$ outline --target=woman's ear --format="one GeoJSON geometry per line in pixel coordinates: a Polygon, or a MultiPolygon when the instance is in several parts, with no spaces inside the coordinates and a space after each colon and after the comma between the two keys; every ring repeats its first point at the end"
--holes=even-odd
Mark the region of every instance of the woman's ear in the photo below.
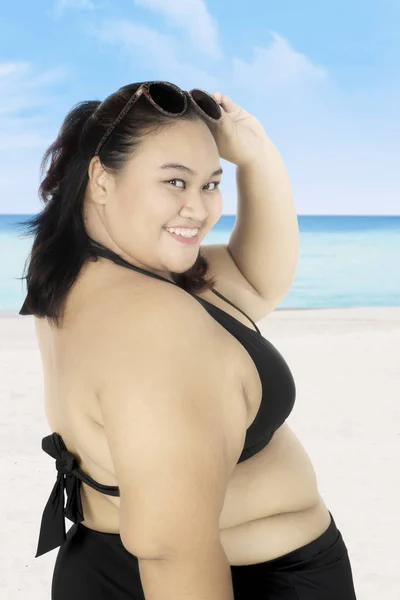
{"type": "Polygon", "coordinates": [[[104,203],[110,191],[110,185],[112,184],[111,177],[105,170],[102,165],[100,159],[96,156],[91,159],[88,169],[89,184],[88,184],[92,200],[100,203],[104,203]]]}

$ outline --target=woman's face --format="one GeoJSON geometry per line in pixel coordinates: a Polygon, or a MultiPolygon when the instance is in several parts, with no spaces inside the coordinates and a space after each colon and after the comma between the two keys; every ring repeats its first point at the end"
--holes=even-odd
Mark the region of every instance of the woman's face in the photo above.
{"type": "Polygon", "coordinates": [[[105,173],[99,162],[93,159],[89,168],[90,183],[89,187],[88,234],[119,254],[131,263],[170,278],[170,272],[183,272],[190,268],[196,261],[202,240],[219,219],[222,212],[222,196],[217,184],[221,181],[221,174],[213,175],[220,167],[220,159],[217,146],[212,134],[204,122],[178,120],[174,124],[144,138],[136,154],[117,177],[105,173]],[[164,227],[180,226],[200,226],[197,244],[184,244],[174,238],[164,227]],[[175,163],[191,169],[194,173],[171,167],[162,167],[169,163],[175,163]],[[90,206],[94,207],[96,215],[92,218],[90,206]]]}

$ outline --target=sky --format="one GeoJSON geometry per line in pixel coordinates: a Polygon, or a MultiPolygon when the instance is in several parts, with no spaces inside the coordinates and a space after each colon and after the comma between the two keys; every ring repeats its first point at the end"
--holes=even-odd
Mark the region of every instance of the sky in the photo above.
{"type": "MultiPolygon", "coordinates": [[[[67,112],[79,101],[93,99],[101,100],[123,85],[144,80],[168,80],[187,90],[196,87],[226,94],[257,118],[282,156],[289,174],[298,215],[400,215],[400,0],[336,0],[330,3],[314,0],[100,0],[3,0],[0,4],[0,213],[31,214],[41,210],[42,204],[38,197],[41,158],[55,137],[67,112]]],[[[235,165],[221,159],[224,172],[222,180],[223,214],[235,215],[237,204],[235,165]]]]}

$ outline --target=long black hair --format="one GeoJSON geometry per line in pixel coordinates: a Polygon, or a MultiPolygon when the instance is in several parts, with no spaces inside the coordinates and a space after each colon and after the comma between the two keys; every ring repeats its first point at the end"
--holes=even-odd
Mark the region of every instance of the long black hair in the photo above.
{"type": "MultiPolygon", "coordinates": [[[[86,260],[98,261],[91,245],[91,240],[84,226],[83,203],[88,182],[88,168],[98,143],[137,88],[141,83],[133,83],[122,87],[102,102],[98,100],[82,101],[75,105],[65,117],[57,137],[45,152],[41,162],[41,176],[50,162],[39,188],[39,196],[45,207],[31,219],[19,223],[26,231],[22,235],[34,236],[32,248],[24,267],[27,289],[26,305],[31,313],[40,318],[47,317],[58,329],[61,320],[65,298],[78,276],[86,260]]],[[[156,110],[144,97],[140,97],[133,109],[128,112],[106,141],[101,151],[101,162],[106,170],[114,174],[121,172],[144,136],[171,124],[178,118],[193,121],[203,119],[189,101],[187,110],[181,117],[171,117],[156,110]]],[[[190,269],[182,273],[171,273],[173,280],[182,288],[188,291],[203,291],[213,288],[216,283],[214,277],[206,277],[209,265],[200,249],[197,259],[190,269]]]]}

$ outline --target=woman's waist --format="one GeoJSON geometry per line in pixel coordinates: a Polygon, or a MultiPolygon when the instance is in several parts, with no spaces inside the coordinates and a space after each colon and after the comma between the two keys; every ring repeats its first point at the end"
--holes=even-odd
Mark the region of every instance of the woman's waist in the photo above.
{"type": "Polygon", "coordinates": [[[259,519],[220,531],[220,540],[230,565],[237,566],[256,564],[280,558],[299,549],[315,540],[327,530],[331,522],[331,514],[320,496],[318,502],[313,506],[301,511],[277,514],[259,519]]]}
{"type": "MultiPolygon", "coordinates": [[[[268,446],[251,458],[236,465],[227,488],[223,508],[220,515],[219,527],[221,531],[284,513],[295,513],[313,508],[320,500],[315,473],[309,457],[302,445],[285,422],[277,431],[268,446]]],[[[120,498],[102,494],[82,483],[81,494],[86,518],[85,523],[90,528],[111,532],[118,532],[120,502],[120,498]]]]}
{"type": "Polygon", "coordinates": [[[277,431],[269,444],[260,452],[249,459],[238,464],[233,472],[226,491],[224,504],[220,517],[220,531],[256,520],[284,513],[292,513],[310,509],[320,501],[316,475],[309,456],[298,439],[285,422],[277,431]]]}

